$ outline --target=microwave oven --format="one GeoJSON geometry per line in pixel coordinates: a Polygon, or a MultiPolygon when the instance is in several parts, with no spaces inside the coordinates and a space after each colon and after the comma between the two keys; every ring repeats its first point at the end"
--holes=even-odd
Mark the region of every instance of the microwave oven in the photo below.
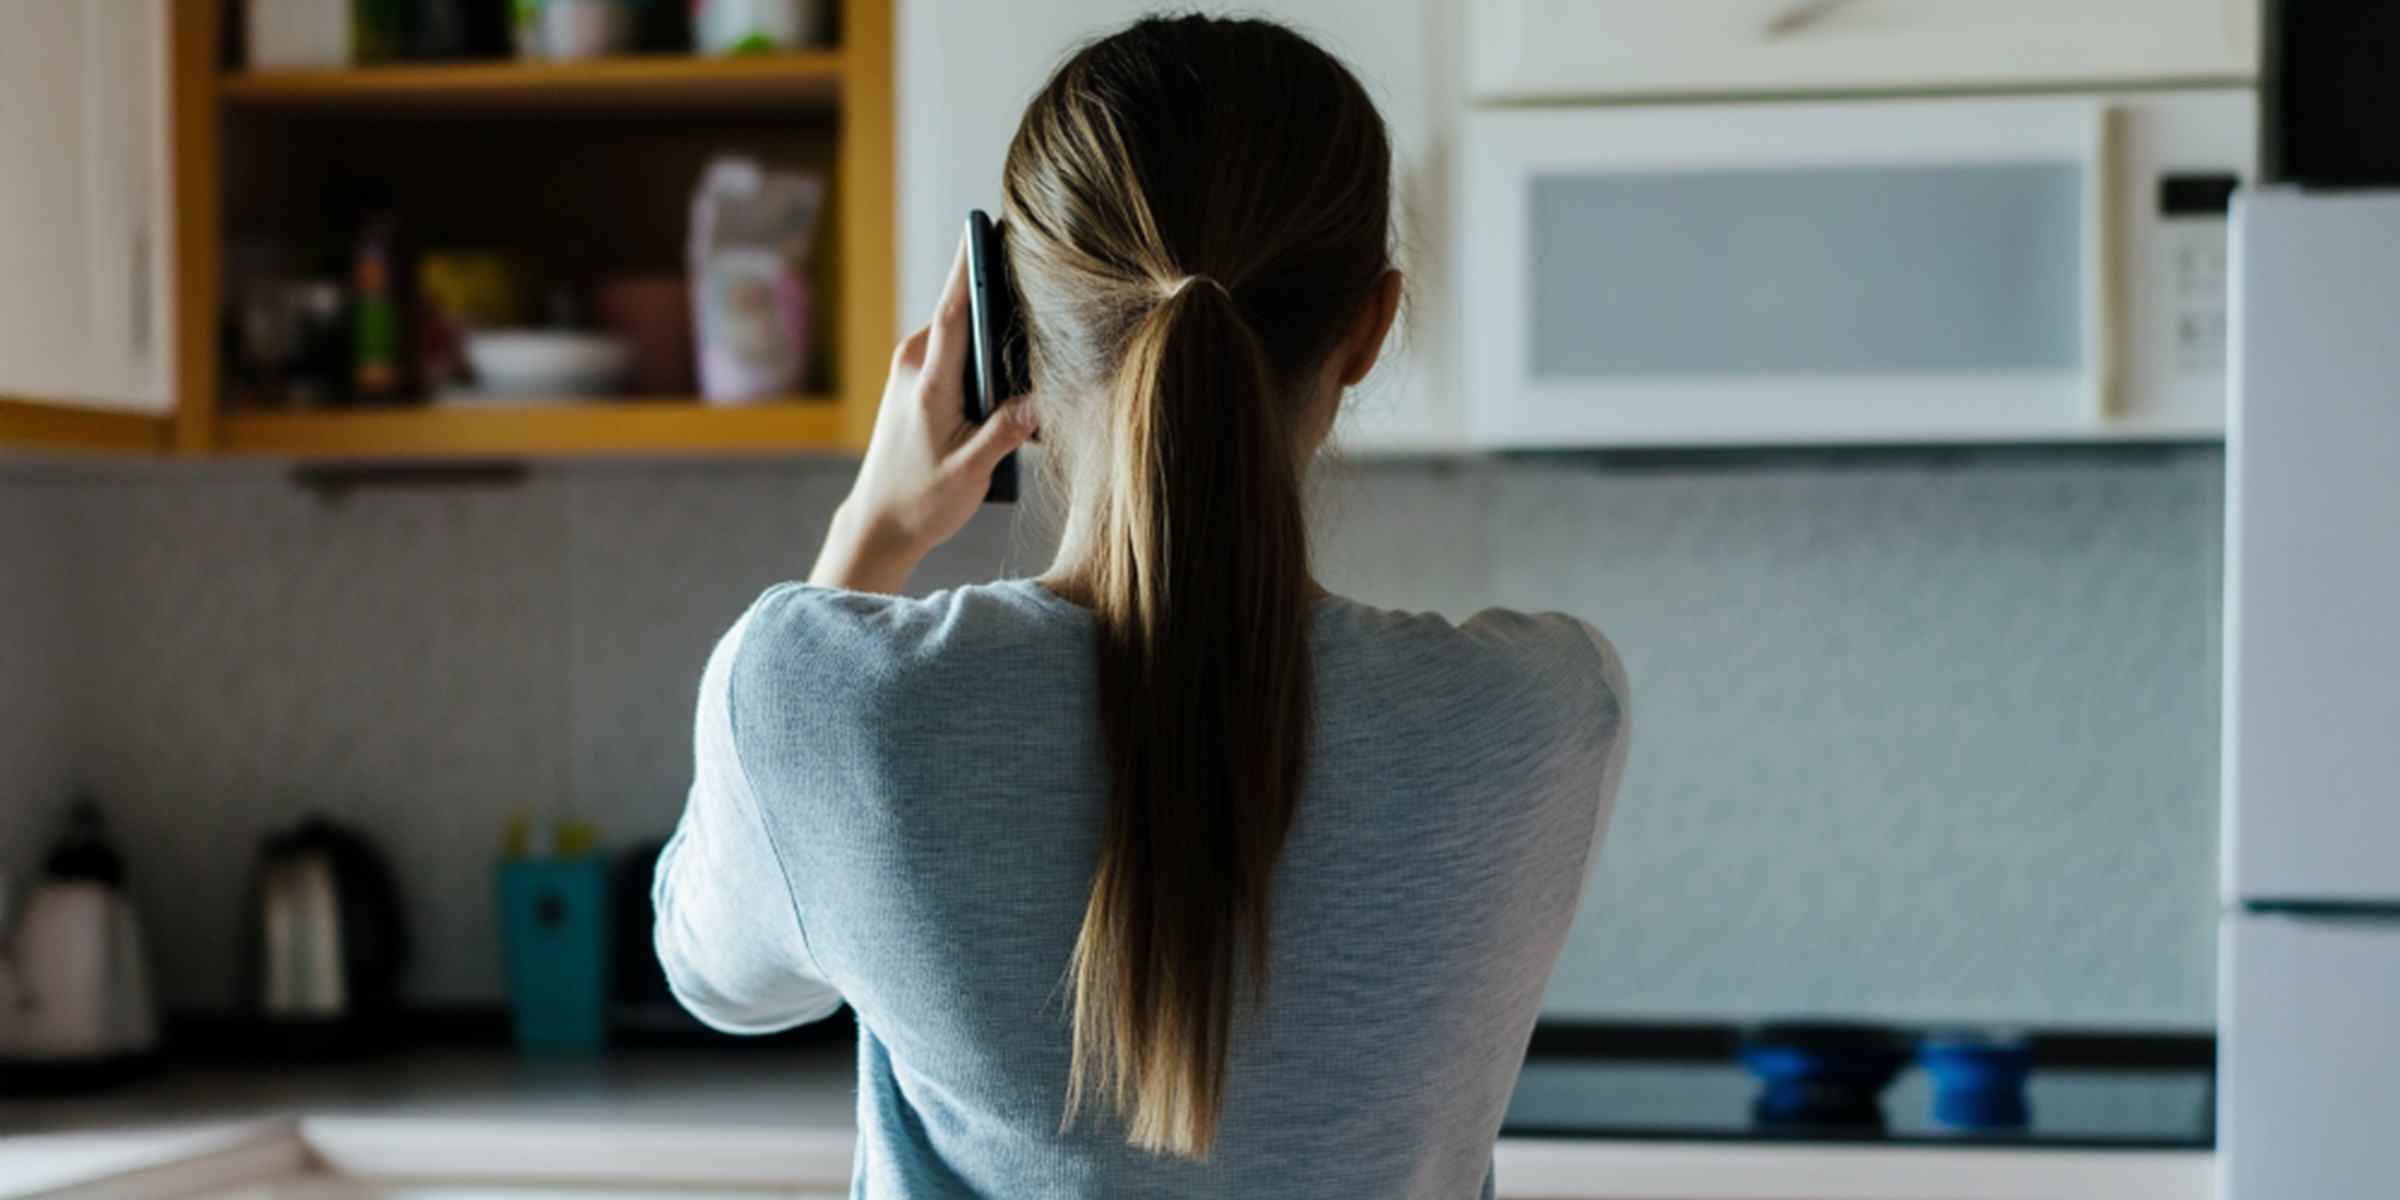
{"type": "Polygon", "coordinates": [[[2226,213],[2232,191],[2254,178],[2257,96],[2247,88],[2109,94],[1491,109],[1467,117],[1461,152],[1461,326],[1468,439],[1484,449],[2220,438],[2224,419],[2226,213]]]}

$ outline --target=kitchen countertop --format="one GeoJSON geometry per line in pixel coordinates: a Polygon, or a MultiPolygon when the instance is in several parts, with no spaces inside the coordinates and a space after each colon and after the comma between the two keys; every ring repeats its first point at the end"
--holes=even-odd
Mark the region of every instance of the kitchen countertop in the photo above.
{"type": "MultiPolygon", "coordinates": [[[[92,1158],[109,1144],[96,1131],[114,1131],[130,1164],[182,1135],[218,1136],[247,1127],[259,1154],[274,1148],[364,1178],[423,1177],[424,1163],[439,1161],[452,1179],[554,1182],[567,1169],[588,1180],[670,1182],[717,1188],[823,1178],[846,1167],[854,1129],[852,1053],[846,1046],[786,1051],[624,1051],[597,1058],[521,1057],[498,1049],[422,1051],[345,1063],[176,1067],[143,1082],[87,1096],[0,1099],[0,1160],[30,1164],[35,1152],[92,1158]]],[[[2214,1158],[2206,1151],[1748,1143],[1617,1138],[1504,1138],[1497,1153],[1501,1196],[1627,1200],[2212,1200],[2214,1158]]],[[[0,1200],[57,1193],[53,1186],[22,1187],[0,1174],[0,1200]]]]}
{"type": "Polygon", "coordinates": [[[836,1046],[788,1051],[710,1050],[613,1052],[603,1056],[522,1056],[500,1049],[424,1050],[345,1061],[274,1064],[173,1066],[154,1078],[83,1096],[0,1097],[0,1136],[38,1132],[333,1115],[524,1119],[851,1129],[854,1118],[854,1049],[836,1046]]]}

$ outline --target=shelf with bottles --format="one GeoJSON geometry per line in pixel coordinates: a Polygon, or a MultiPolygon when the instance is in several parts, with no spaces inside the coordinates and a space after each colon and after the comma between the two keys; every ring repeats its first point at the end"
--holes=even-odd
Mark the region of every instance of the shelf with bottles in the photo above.
{"type": "Polygon", "coordinates": [[[220,82],[220,95],[230,107],[318,112],[416,112],[756,106],[766,104],[834,104],[840,92],[843,7],[828,0],[224,0],[220,22],[228,58],[240,64],[220,82]]]}
{"type": "Polygon", "coordinates": [[[893,337],[890,4],[848,0],[843,48],[715,58],[657,54],[566,63],[499,61],[376,64],[330,69],[233,70],[217,79],[217,224],[221,231],[217,405],[207,445],[221,453],[356,457],[577,453],[856,450],[871,428],[880,382],[844,371],[846,360],[879,364],[893,337]],[[827,187],[802,276],[808,365],[786,396],[738,405],[702,404],[688,366],[680,380],[644,368],[616,395],[578,400],[530,393],[521,403],[464,394],[436,376],[440,354],[417,290],[419,270],[431,260],[521,264],[514,324],[598,327],[611,294],[641,289],[654,301],[685,274],[694,189],[711,164],[730,157],[822,178],[827,187]],[[378,256],[397,326],[370,333],[360,298],[362,262],[378,256]],[[361,337],[396,357],[397,387],[360,389],[361,337]],[[313,307],[321,345],[311,360],[292,324],[313,307]]]}

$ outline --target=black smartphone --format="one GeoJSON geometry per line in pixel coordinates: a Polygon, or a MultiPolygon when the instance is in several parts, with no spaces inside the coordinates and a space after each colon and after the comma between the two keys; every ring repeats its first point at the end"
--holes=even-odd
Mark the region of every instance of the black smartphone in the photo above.
{"type": "MultiPolygon", "coordinates": [[[[964,377],[965,408],[967,419],[980,425],[1007,399],[1031,391],[1028,353],[1020,309],[1008,267],[1002,227],[980,209],[968,215],[968,264],[971,306],[972,345],[966,359],[964,377]]],[[[997,464],[985,498],[986,502],[1013,503],[1018,497],[1018,463],[1014,451],[997,464]]]]}

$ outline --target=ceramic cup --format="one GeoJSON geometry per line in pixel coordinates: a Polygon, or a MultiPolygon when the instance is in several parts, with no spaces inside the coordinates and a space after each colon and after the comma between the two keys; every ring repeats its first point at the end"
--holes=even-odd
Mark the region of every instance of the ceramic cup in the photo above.
{"type": "Polygon", "coordinates": [[[661,397],[690,396],[697,391],[690,293],[686,278],[679,274],[616,276],[600,280],[594,290],[594,303],[600,327],[627,340],[633,348],[633,358],[627,383],[628,390],[637,395],[661,397]]]}

